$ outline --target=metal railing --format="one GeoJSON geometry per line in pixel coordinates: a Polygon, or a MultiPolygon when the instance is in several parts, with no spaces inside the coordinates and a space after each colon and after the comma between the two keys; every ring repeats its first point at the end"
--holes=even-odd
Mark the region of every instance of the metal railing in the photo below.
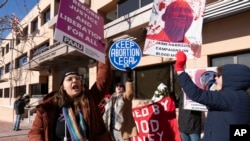
{"type": "Polygon", "coordinates": [[[41,98],[36,101],[33,102],[25,106],[25,110],[26,110],[29,112],[27,113],[28,117],[28,123],[31,124],[32,124],[33,120],[31,118],[34,112],[35,114],[36,110],[36,106],[42,101],[43,97],[43,95],[41,98]]]}

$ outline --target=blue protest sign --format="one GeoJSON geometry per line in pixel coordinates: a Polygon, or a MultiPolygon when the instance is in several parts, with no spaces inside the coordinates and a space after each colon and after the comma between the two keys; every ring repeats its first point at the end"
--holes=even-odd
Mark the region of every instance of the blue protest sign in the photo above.
{"type": "Polygon", "coordinates": [[[140,46],[135,42],[131,40],[123,39],[124,40],[119,40],[112,44],[109,51],[109,57],[112,65],[116,68],[124,71],[126,67],[128,67],[132,69],[136,67],[139,63],[142,55],[140,46]]]}

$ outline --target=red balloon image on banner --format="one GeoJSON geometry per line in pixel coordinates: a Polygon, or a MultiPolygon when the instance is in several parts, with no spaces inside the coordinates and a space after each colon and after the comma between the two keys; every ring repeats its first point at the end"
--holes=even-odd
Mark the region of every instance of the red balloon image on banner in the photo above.
{"type": "Polygon", "coordinates": [[[177,119],[176,117],[175,104],[173,99],[169,96],[167,96],[159,101],[154,103],[139,107],[133,108],[132,110],[133,114],[137,127],[138,131],[138,135],[130,139],[132,140],[129,141],[181,141],[181,137],[179,132],[177,119]]]}

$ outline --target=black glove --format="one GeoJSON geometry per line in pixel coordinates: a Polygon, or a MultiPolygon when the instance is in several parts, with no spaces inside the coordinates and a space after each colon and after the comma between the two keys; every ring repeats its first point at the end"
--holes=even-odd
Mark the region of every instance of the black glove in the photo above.
{"type": "Polygon", "coordinates": [[[133,80],[132,73],[132,69],[128,67],[124,68],[126,69],[127,80],[128,82],[132,82],[133,80]]]}

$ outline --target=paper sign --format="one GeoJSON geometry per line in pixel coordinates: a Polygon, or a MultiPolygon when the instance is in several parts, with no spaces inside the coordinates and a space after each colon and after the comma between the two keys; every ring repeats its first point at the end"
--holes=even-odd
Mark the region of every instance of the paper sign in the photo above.
{"type": "MultiPolygon", "coordinates": [[[[190,69],[186,69],[185,72],[187,72],[190,76],[193,81],[199,88],[204,89],[210,90],[214,90],[215,80],[214,78],[216,73],[216,67],[209,67],[207,68],[190,69]]],[[[202,111],[206,111],[208,110],[206,106],[204,105],[193,101],[189,98],[187,96],[184,91],[184,105],[183,109],[195,110],[202,111]]]]}
{"type": "Polygon", "coordinates": [[[141,59],[142,54],[141,51],[140,46],[135,42],[131,40],[123,39],[125,40],[119,40],[112,44],[109,51],[109,57],[112,65],[116,68],[120,70],[125,70],[126,67],[128,67],[132,69],[136,67],[139,63],[141,59]]]}
{"type": "Polygon", "coordinates": [[[195,59],[200,57],[201,48],[202,42],[202,33],[203,15],[205,8],[205,0],[180,0],[176,1],[170,0],[154,0],[151,17],[150,18],[149,24],[147,28],[147,33],[143,53],[144,54],[155,56],[159,56],[169,58],[175,58],[175,54],[180,50],[186,54],[189,59],[195,59]]]}
{"type": "Polygon", "coordinates": [[[104,22],[102,17],[87,7],[81,2],[78,0],[62,0],[64,1],[60,1],[60,5],[58,15],[58,17],[55,30],[55,40],[56,40],[63,43],[68,45],[76,49],[80,52],[92,58],[102,62],[104,63],[105,61],[105,45],[100,42],[104,37],[104,25],[103,27],[104,22]]]}

